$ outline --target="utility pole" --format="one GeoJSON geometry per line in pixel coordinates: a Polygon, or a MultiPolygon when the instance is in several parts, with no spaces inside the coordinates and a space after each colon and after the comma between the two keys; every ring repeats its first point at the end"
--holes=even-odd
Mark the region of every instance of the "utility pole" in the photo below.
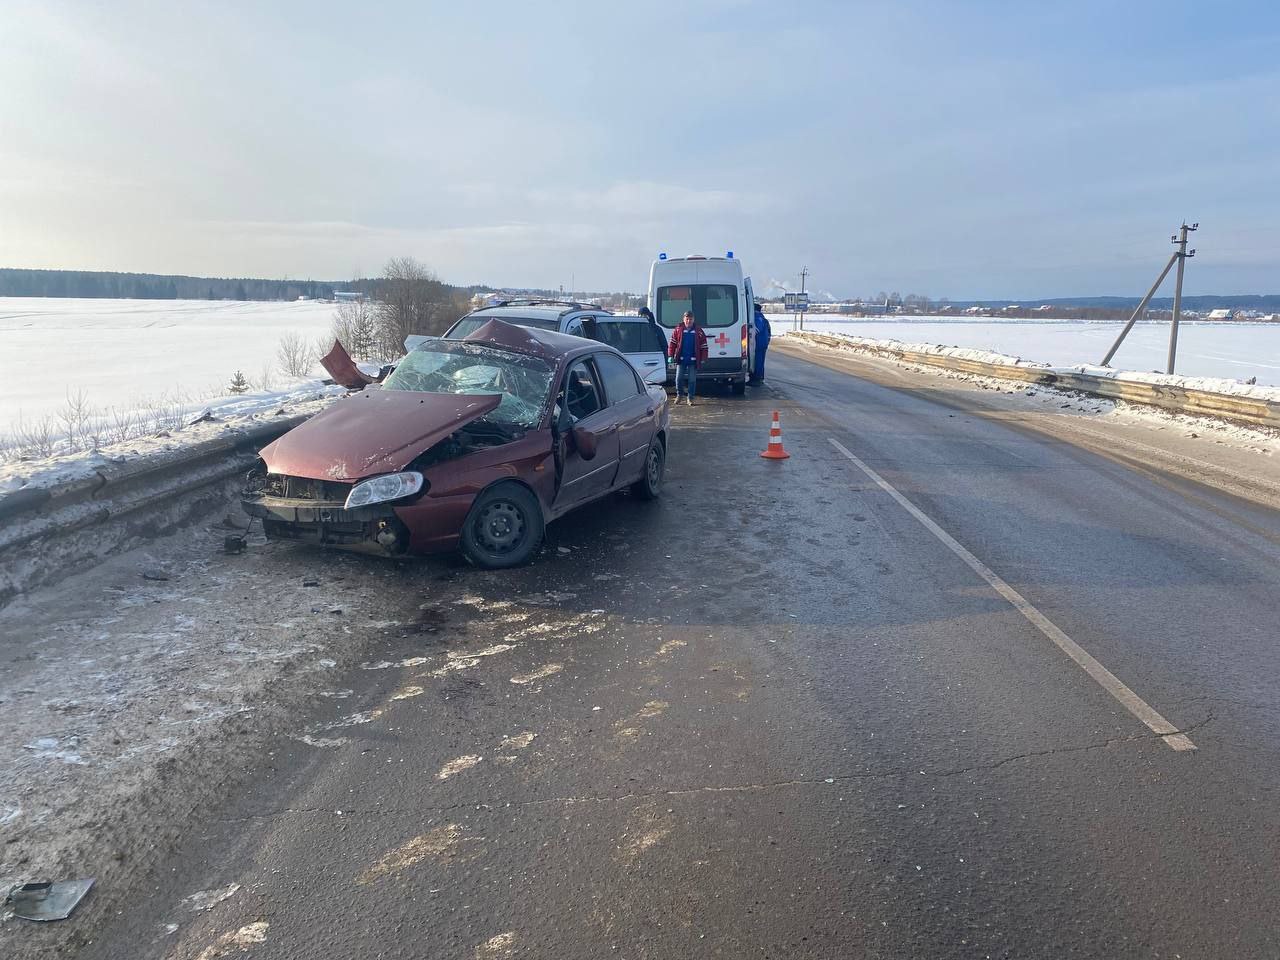
{"type": "MultiPolygon", "coordinates": [[[[801,292],[802,294],[806,292],[807,265],[802,268],[801,279],[801,292]]],[[[802,332],[804,321],[804,313],[802,309],[800,314],[799,323],[799,328],[802,332]]]]}
{"type": "Polygon", "coordinates": [[[1186,258],[1195,254],[1194,250],[1186,251],[1187,234],[1198,229],[1198,222],[1189,226],[1183,223],[1181,227],[1180,236],[1172,236],[1171,241],[1178,246],[1152,286],[1143,298],[1102,360],[1100,366],[1107,367],[1136,322],[1144,315],[1149,303],[1176,262],[1178,266],[1172,329],[1167,367],[1169,374],[1173,373],[1178,325],[1180,317],[1182,278],[1186,258]]]}
{"type": "Polygon", "coordinates": [[[1174,239],[1178,246],[1176,284],[1167,363],[1167,374],[1174,375],[1178,333],[1180,320],[1183,279],[1186,259],[1190,256],[1194,256],[1195,250],[1187,252],[1188,233],[1198,228],[1198,223],[1189,226],[1184,222],[1181,226],[1179,236],[1174,239]]]}

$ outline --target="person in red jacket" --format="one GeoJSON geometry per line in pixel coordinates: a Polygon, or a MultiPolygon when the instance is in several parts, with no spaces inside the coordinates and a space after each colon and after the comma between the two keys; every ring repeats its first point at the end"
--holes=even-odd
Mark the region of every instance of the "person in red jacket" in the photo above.
{"type": "Polygon", "coordinates": [[[676,382],[677,404],[681,396],[686,396],[686,404],[692,406],[696,388],[697,369],[708,359],[708,345],[706,336],[702,328],[696,323],[692,312],[686,312],[683,316],[681,324],[672,333],[668,347],[669,356],[677,363],[676,382]],[[682,388],[687,383],[687,395],[682,388]]]}

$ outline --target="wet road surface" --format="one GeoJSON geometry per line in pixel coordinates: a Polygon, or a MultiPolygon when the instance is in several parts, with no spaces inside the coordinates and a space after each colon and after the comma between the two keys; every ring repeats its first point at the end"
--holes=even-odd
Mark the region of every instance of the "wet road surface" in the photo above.
{"type": "Polygon", "coordinates": [[[255,761],[247,787],[215,804],[80,955],[87,958],[874,957],[1274,957],[1280,954],[1280,710],[1277,706],[1280,525],[1276,512],[1152,467],[1145,471],[956,399],[909,388],[894,375],[857,377],[774,351],[766,389],[676,410],[665,496],[654,505],[617,497],[554,524],[541,561],[514,573],[484,573],[438,561],[379,576],[393,628],[369,639],[351,666],[255,761]],[[1053,641],[1028,608],[1080,647],[1194,747],[1178,750],[1053,641]],[[788,462],[761,461],[771,409],[781,410],[788,462]],[[948,537],[1024,601],[1021,611],[945,541],[948,537]],[[236,890],[204,911],[181,901],[199,891],[223,892],[236,890]]]}

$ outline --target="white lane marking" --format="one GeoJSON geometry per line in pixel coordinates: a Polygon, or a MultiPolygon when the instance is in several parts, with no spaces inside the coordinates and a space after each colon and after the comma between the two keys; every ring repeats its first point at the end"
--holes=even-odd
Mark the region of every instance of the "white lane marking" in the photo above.
{"type": "Polygon", "coordinates": [[[1174,750],[1185,751],[1197,749],[1192,741],[1067,635],[1035,607],[865,463],[832,437],[829,442],[908,512],[1018,610],[1021,614],[1082,668],[1103,688],[1174,750]]]}

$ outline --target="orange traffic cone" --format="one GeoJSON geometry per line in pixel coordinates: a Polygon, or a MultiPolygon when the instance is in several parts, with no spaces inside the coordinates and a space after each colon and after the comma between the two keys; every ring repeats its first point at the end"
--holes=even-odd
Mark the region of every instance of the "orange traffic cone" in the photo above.
{"type": "Polygon", "coordinates": [[[759,455],[767,459],[780,460],[787,459],[791,455],[783,448],[779,415],[778,411],[774,411],[767,448],[759,455]]]}

